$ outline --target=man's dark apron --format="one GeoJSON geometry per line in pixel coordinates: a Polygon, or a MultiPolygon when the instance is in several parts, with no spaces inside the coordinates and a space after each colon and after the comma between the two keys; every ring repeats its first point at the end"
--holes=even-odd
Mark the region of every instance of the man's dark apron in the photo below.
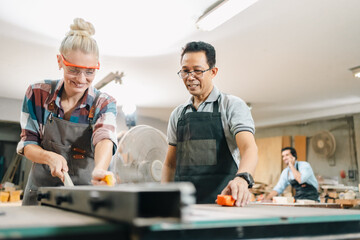
{"type": "Polygon", "coordinates": [[[197,203],[214,203],[218,195],[227,185],[229,181],[233,179],[237,171],[237,167],[229,150],[222,124],[220,112],[218,110],[218,100],[214,104],[213,112],[197,112],[192,105],[194,112],[185,113],[187,108],[184,108],[178,121],[177,128],[176,164],[175,181],[190,181],[195,185],[196,191],[196,199],[197,203]]]}
{"type": "MultiPolygon", "coordinates": [[[[301,199],[306,199],[310,200],[319,201],[319,197],[318,192],[316,188],[310,184],[305,183],[301,184],[300,184],[294,179],[293,179],[289,181],[291,185],[295,190],[296,192],[294,198],[296,199],[294,200],[301,199]]],[[[295,164],[296,170],[299,171],[298,168],[298,164],[295,164]]]]}
{"type": "MultiPolygon", "coordinates": [[[[45,126],[43,138],[41,143],[41,147],[46,150],[55,152],[63,156],[66,160],[69,168],[68,172],[75,186],[76,185],[87,185],[91,184],[91,174],[94,168],[94,155],[91,142],[92,132],[92,124],[94,111],[95,107],[92,107],[89,114],[89,124],[81,124],[68,121],[55,117],[58,109],[55,106],[54,102],[50,103],[48,109],[53,112],[50,113],[45,126]]],[[[34,205],[38,204],[37,199],[37,193],[38,187],[47,186],[63,186],[62,181],[57,177],[52,177],[49,166],[45,164],[39,164],[33,162],[24,194],[23,205],[34,205]]],[[[55,86],[54,81],[52,85],[52,89],[51,93],[53,93],[55,86]]],[[[93,103],[96,104],[96,98],[93,103]]]]}

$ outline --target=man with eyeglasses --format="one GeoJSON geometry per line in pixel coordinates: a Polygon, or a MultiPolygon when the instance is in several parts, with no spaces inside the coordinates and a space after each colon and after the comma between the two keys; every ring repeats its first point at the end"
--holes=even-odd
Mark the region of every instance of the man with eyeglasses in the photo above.
{"type": "Polygon", "coordinates": [[[179,181],[191,181],[196,187],[196,203],[214,203],[218,194],[231,195],[236,201],[235,206],[245,206],[250,200],[250,189],[254,182],[251,175],[254,173],[257,162],[257,148],[254,137],[254,123],[249,109],[245,102],[237,97],[222,93],[213,83],[213,78],[217,75],[218,69],[215,65],[216,61],[214,46],[204,42],[190,42],[184,48],[181,55],[181,69],[178,73],[192,97],[185,103],[177,107],[170,116],[168,128],[168,138],[169,146],[162,172],[162,182],[179,181]]]}

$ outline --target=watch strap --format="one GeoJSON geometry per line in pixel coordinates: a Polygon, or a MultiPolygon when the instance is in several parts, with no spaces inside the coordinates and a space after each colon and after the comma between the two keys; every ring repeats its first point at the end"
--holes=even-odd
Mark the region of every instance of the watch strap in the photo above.
{"type": "Polygon", "coordinates": [[[238,173],[234,176],[239,177],[240,177],[244,179],[248,184],[248,188],[252,188],[254,183],[254,181],[250,173],[244,172],[242,173],[238,173]]]}

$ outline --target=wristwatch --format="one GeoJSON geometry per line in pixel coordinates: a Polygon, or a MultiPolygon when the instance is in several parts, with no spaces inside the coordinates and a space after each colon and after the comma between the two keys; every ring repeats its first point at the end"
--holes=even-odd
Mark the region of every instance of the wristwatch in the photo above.
{"type": "Polygon", "coordinates": [[[252,188],[254,184],[254,182],[253,178],[250,173],[244,172],[236,174],[236,177],[240,177],[244,179],[248,184],[248,188],[252,188]]]}

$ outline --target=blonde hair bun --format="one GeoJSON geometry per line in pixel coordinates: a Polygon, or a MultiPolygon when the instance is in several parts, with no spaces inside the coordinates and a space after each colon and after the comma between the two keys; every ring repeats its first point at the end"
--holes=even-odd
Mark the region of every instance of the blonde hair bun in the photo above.
{"type": "Polygon", "coordinates": [[[95,33],[95,29],[93,25],[89,22],[88,22],[81,18],[75,18],[70,26],[70,31],[66,35],[61,44],[59,49],[60,53],[65,56],[70,51],[79,50],[85,53],[90,53],[94,54],[98,59],[99,55],[99,50],[96,41],[92,37],[95,33]]]}
{"type": "Polygon", "coordinates": [[[78,35],[79,36],[83,36],[90,37],[95,34],[95,29],[93,25],[89,22],[88,22],[81,18],[76,18],[73,20],[73,24],[70,25],[70,29],[72,29],[65,35],[68,36],[74,36],[78,35]]]}

